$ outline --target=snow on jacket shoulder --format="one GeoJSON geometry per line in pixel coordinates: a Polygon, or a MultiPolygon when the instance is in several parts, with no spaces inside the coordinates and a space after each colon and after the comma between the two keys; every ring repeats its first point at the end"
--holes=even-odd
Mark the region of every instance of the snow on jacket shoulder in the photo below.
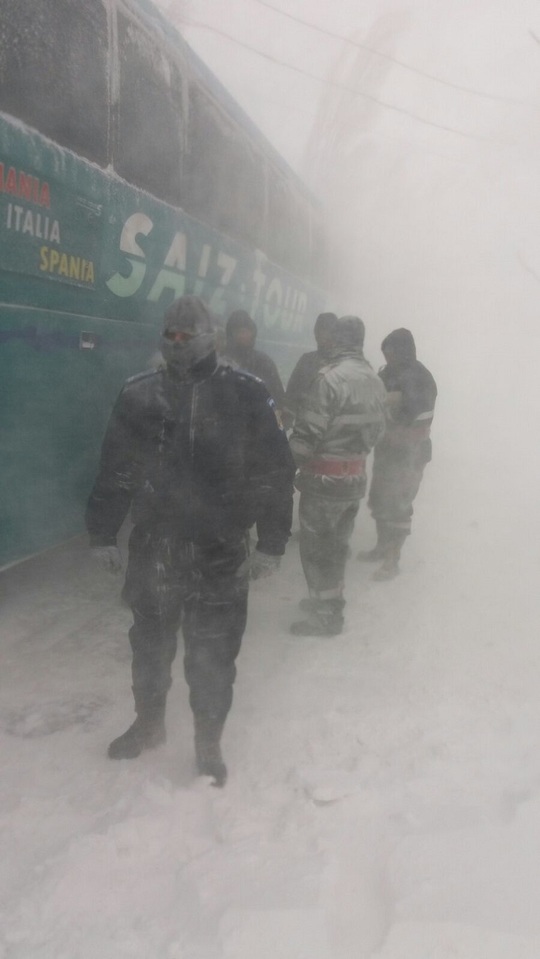
{"type": "Polygon", "coordinates": [[[269,355],[259,350],[254,349],[241,353],[226,349],[223,358],[225,362],[230,362],[233,367],[250,373],[262,381],[275,402],[278,409],[283,410],[285,393],[276,364],[269,355]]]}
{"type": "Polygon", "coordinates": [[[341,355],[319,371],[307,393],[298,413],[290,444],[297,465],[301,467],[315,457],[327,456],[345,459],[369,452],[384,431],[385,415],[385,392],[382,382],[360,352],[349,352],[341,355]]]}
{"type": "Polygon", "coordinates": [[[252,376],[214,362],[208,374],[188,381],[174,379],[164,369],[127,381],[113,409],[104,440],[99,472],[89,499],[86,516],[87,527],[94,545],[113,543],[130,507],[134,524],[147,529],[177,529],[186,540],[203,543],[238,537],[257,521],[260,550],[277,555],[283,552],[290,530],[294,466],[284,432],[279,428],[273,402],[264,385],[252,376]]]}

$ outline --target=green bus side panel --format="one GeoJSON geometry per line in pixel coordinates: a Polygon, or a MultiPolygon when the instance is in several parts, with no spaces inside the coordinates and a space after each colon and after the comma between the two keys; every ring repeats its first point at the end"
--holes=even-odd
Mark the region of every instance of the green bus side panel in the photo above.
{"type": "Polygon", "coordinates": [[[93,318],[90,326],[86,318],[44,311],[1,307],[0,312],[0,377],[1,391],[0,444],[2,460],[0,471],[0,566],[53,545],[82,531],[84,506],[97,468],[101,440],[111,408],[125,378],[136,370],[147,368],[156,345],[155,333],[149,327],[93,318]]]}
{"type": "Polygon", "coordinates": [[[262,252],[243,248],[239,243],[61,148],[8,117],[0,116],[0,566],[53,545],[82,530],[84,505],[96,471],[101,440],[111,406],[125,378],[151,365],[165,308],[183,292],[200,294],[221,323],[234,308],[246,308],[258,323],[260,347],[269,351],[286,377],[303,348],[310,343],[314,317],[325,306],[321,293],[269,261],[262,252]]]}
{"type": "Polygon", "coordinates": [[[118,178],[54,145],[34,131],[21,127],[0,114],[0,271],[2,275],[2,300],[83,314],[159,325],[166,305],[183,292],[199,294],[218,318],[225,318],[234,308],[245,307],[258,324],[260,343],[280,350],[299,349],[310,339],[313,320],[325,303],[320,291],[270,261],[263,252],[245,248],[232,238],[135,188],[118,178]]]}

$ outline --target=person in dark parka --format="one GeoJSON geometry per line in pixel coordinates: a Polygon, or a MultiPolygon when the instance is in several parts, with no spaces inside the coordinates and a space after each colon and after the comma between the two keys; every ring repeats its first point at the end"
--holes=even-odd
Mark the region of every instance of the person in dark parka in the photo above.
{"type": "Polygon", "coordinates": [[[438,388],[431,373],[416,357],[416,345],[412,334],[407,328],[393,330],[383,341],[381,347],[386,363],[379,373],[387,391],[387,422],[385,434],[375,448],[372,479],[368,501],[368,505],[376,523],[378,540],[374,549],[366,553],[360,553],[359,558],[370,561],[383,560],[380,568],[373,576],[379,580],[393,579],[399,572],[399,561],[402,547],[411,530],[413,503],[420,486],[425,466],[432,458],[430,432],[438,388]]]}
{"type": "Polygon", "coordinates": [[[293,425],[299,409],[317,373],[328,360],[332,345],[331,334],[332,328],[337,320],[336,314],[329,312],[319,314],[314,325],[314,335],[317,345],[317,349],[303,354],[298,361],[289,379],[285,393],[283,420],[286,429],[293,425]]]}
{"type": "Polygon", "coordinates": [[[176,632],[181,624],[185,646],[184,667],[195,724],[195,748],[199,773],[212,776],[216,785],[224,784],[227,772],[220,750],[221,733],[232,702],[235,665],[246,623],[249,577],[265,576],[277,569],[290,533],[294,467],[284,431],[279,427],[273,402],[265,386],[252,376],[217,362],[211,318],[203,302],[192,295],[177,299],[166,312],[161,346],[166,366],[128,379],[113,410],[103,444],[99,472],[87,506],[86,520],[94,555],[101,565],[112,569],[122,566],[115,538],[130,507],[133,521],[124,594],[131,605],[134,621],[130,631],[135,722],[109,746],[110,758],[132,758],[164,741],[166,700],[177,646],[176,632]],[[256,522],[259,541],[250,556],[246,531],[256,522]]]}
{"type": "Polygon", "coordinates": [[[255,345],[257,334],[257,326],[246,310],[238,310],[231,313],[226,323],[225,334],[226,340],[223,354],[223,358],[235,366],[248,372],[262,380],[275,402],[278,411],[283,411],[285,393],[277,367],[269,355],[262,351],[255,349],[255,345]]]}

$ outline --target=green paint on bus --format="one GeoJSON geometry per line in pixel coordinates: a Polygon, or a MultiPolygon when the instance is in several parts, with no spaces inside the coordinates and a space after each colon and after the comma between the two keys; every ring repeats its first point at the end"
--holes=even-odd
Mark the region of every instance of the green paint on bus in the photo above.
{"type": "MultiPolygon", "coordinates": [[[[129,168],[110,133],[112,118],[122,113],[122,99],[112,111],[112,83],[109,75],[107,135],[102,149],[88,140],[77,152],[70,143],[70,126],[47,114],[59,108],[44,101],[42,126],[36,103],[27,101],[21,78],[13,80],[22,90],[16,103],[0,94],[0,155],[0,356],[2,463],[0,470],[0,567],[48,547],[81,532],[85,500],[94,477],[101,440],[111,406],[125,378],[151,365],[165,308],[178,294],[195,293],[206,301],[220,325],[234,308],[245,307],[257,321],[260,344],[273,355],[286,375],[309,338],[314,318],[324,304],[311,257],[309,269],[288,268],[290,210],[283,208],[281,238],[270,209],[274,181],[306,219],[305,243],[312,243],[314,206],[299,182],[254,128],[219,90],[180,38],[172,49],[145,19],[152,5],[129,0],[131,22],[153,45],[149,70],[158,51],[176,65],[183,84],[189,86],[190,121],[184,119],[183,165],[191,190],[183,204],[172,203],[148,191],[136,178],[159,184],[159,178],[141,163],[129,181],[117,171],[129,168]],[[193,170],[199,169],[194,155],[193,113],[202,95],[212,102],[219,123],[229,122],[239,144],[261,174],[259,192],[252,192],[247,214],[239,198],[231,205],[227,185],[241,160],[239,152],[213,204],[205,209],[204,182],[198,185],[193,170]],[[68,131],[57,143],[47,134],[60,128],[68,131]],[[247,224],[250,207],[259,211],[247,224]]],[[[125,5],[112,0],[90,0],[83,14],[96,9],[96,33],[105,64],[129,55],[113,46],[119,28],[110,28],[111,18],[124,16],[125,5]],[[105,36],[100,9],[108,11],[109,33],[105,36]]],[[[7,30],[24,32],[25,17],[35,16],[34,0],[5,0],[14,10],[0,28],[0,56],[8,47],[7,30]]],[[[43,8],[56,18],[69,15],[74,31],[82,14],[63,0],[43,0],[43,8]]],[[[41,49],[28,51],[34,70],[44,70],[41,49]]]]}

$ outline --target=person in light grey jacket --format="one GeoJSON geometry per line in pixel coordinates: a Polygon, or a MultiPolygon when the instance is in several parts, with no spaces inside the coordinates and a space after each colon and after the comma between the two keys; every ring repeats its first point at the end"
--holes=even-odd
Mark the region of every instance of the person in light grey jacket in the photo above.
{"type": "Polygon", "coordinates": [[[364,324],[357,316],[344,316],[337,320],[332,329],[332,344],[328,362],[317,374],[298,411],[290,445],[298,471],[295,483],[301,494],[299,508],[301,561],[309,590],[308,619],[293,623],[291,630],[295,635],[335,635],[341,632],[344,620],[344,576],[349,541],[361,500],[366,490],[365,458],[385,431],[385,391],[383,383],[363,356],[364,324]]]}

